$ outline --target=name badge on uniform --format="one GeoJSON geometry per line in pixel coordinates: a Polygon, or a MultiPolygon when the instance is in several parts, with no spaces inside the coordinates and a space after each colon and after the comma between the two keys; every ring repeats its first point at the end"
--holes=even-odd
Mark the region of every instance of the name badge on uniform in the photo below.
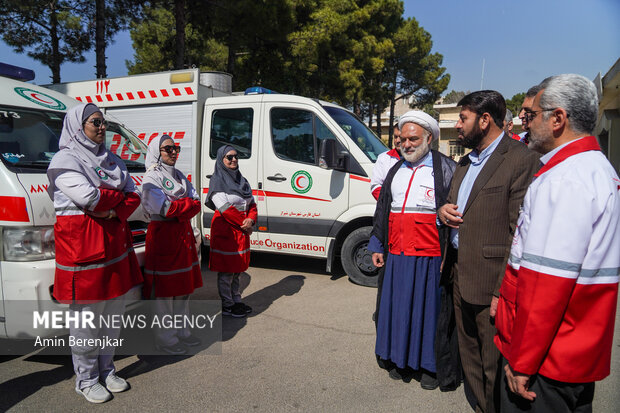
{"type": "Polygon", "coordinates": [[[416,196],[416,202],[418,206],[426,207],[428,208],[435,209],[436,205],[435,204],[435,197],[434,188],[421,185],[418,188],[416,196]]]}

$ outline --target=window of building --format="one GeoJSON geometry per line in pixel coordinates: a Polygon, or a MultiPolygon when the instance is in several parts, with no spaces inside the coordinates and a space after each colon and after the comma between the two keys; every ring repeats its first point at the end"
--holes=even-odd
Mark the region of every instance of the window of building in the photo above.
{"type": "Polygon", "coordinates": [[[459,157],[463,156],[465,152],[465,148],[459,144],[457,140],[450,140],[449,143],[449,156],[459,157]]]}

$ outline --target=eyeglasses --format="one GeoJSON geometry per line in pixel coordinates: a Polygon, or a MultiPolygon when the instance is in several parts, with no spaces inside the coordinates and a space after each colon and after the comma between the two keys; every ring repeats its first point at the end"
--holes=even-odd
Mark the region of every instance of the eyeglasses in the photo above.
{"type": "Polygon", "coordinates": [[[99,128],[102,126],[107,127],[108,123],[106,120],[98,118],[96,118],[89,121],[84,122],[87,123],[91,123],[95,128],[99,128]]]}
{"type": "Polygon", "coordinates": [[[176,145],[167,145],[160,148],[160,151],[164,150],[167,154],[171,155],[173,152],[180,153],[181,149],[181,147],[176,145]]]}
{"type": "Polygon", "coordinates": [[[540,113],[549,111],[553,111],[557,109],[558,108],[553,108],[551,109],[542,109],[537,111],[531,110],[525,110],[524,117],[525,118],[527,122],[532,122],[535,117],[540,113]]]}
{"type": "Polygon", "coordinates": [[[235,155],[226,155],[225,157],[228,161],[232,161],[233,159],[237,159],[238,161],[239,157],[238,159],[238,154],[233,154],[235,155]]]}

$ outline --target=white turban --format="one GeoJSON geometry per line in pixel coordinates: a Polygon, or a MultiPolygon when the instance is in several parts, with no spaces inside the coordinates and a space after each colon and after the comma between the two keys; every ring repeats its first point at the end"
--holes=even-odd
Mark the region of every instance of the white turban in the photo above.
{"type": "Polygon", "coordinates": [[[424,112],[417,110],[413,110],[406,113],[399,118],[398,125],[401,130],[406,123],[412,122],[417,124],[423,128],[431,133],[433,139],[438,139],[439,137],[440,131],[438,122],[431,116],[424,112]]]}

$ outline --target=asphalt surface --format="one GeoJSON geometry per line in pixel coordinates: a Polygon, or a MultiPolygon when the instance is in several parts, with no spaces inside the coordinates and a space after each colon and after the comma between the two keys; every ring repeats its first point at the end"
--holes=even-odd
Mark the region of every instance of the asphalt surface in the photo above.
{"type": "MultiPolygon", "coordinates": [[[[134,411],[278,412],[291,411],[316,412],[371,412],[394,411],[471,412],[462,386],[452,392],[422,390],[417,380],[395,381],[377,366],[374,354],[374,325],[372,321],[376,290],[351,284],[343,274],[329,275],[324,272],[324,261],[267,254],[253,254],[251,266],[242,279],[244,301],[255,309],[248,318],[236,319],[224,317],[220,355],[206,355],[207,351],[191,356],[118,356],[115,363],[118,374],[132,384],[129,391],[115,395],[113,400],[101,405],[92,405],[74,392],[74,379],[70,357],[46,355],[45,350],[24,356],[0,356],[0,411],[60,411],[67,412],[92,410],[117,412],[134,411]]],[[[611,376],[596,385],[594,412],[616,412],[620,403],[620,321],[617,316],[611,376]]],[[[203,270],[205,286],[195,293],[196,298],[207,300],[218,299],[214,273],[203,270]]]]}

